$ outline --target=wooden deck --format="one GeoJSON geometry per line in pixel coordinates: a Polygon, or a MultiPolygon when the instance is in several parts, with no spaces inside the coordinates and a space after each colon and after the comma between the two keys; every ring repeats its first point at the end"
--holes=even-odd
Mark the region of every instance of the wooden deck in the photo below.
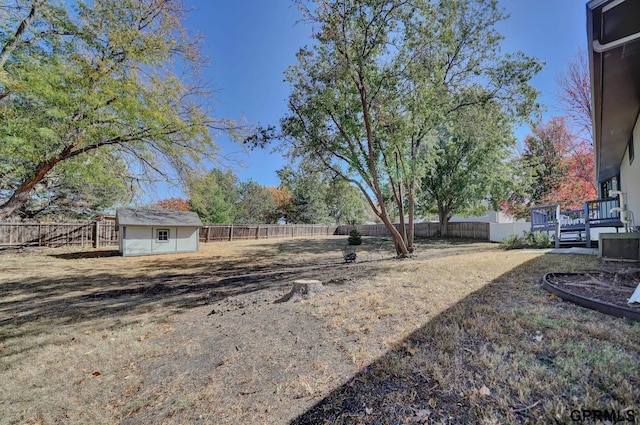
{"type": "Polygon", "coordinates": [[[560,205],[537,207],[531,208],[531,231],[542,231],[554,233],[556,247],[569,244],[574,245],[583,244],[587,246],[591,246],[591,228],[612,227],[619,228],[624,226],[620,218],[620,213],[616,211],[612,212],[611,209],[620,207],[618,198],[606,198],[584,202],[584,209],[560,211],[560,205]]]}

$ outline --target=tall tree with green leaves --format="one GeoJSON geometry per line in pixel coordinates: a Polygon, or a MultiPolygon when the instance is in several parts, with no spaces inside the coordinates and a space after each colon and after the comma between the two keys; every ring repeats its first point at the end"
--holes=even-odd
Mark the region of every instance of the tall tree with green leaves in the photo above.
{"type": "Polygon", "coordinates": [[[236,223],[249,224],[266,224],[271,222],[274,218],[278,206],[273,198],[272,193],[268,188],[250,179],[248,181],[240,183],[238,189],[239,199],[236,208],[236,223]]]}
{"type": "Polygon", "coordinates": [[[72,160],[94,155],[128,167],[121,179],[136,182],[156,175],[165,176],[172,170],[180,174],[203,159],[215,157],[215,146],[210,131],[226,131],[233,133],[236,128],[232,122],[212,118],[207,106],[208,91],[196,72],[203,62],[199,49],[199,37],[189,33],[183,25],[186,11],[180,0],[119,0],[65,1],[18,0],[0,9],[0,156],[3,160],[0,169],[0,220],[11,216],[31,199],[37,186],[55,172],[61,178],[73,178],[62,171],[63,165],[72,160]]]}
{"type": "Polygon", "coordinates": [[[317,224],[330,222],[329,213],[325,199],[328,185],[327,176],[308,164],[300,164],[295,168],[289,165],[275,171],[280,179],[282,188],[288,190],[291,194],[291,199],[292,203],[291,208],[287,211],[285,219],[286,223],[317,224]]]}
{"type": "Polygon", "coordinates": [[[367,220],[368,205],[366,200],[358,188],[346,181],[338,178],[331,181],[328,186],[325,196],[325,200],[328,210],[329,215],[335,224],[345,224],[354,225],[361,224],[367,220]]]}
{"type": "Polygon", "coordinates": [[[453,215],[478,213],[490,206],[497,210],[499,201],[507,196],[512,183],[508,160],[510,153],[516,142],[509,120],[504,117],[501,108],[493,102],[489,102],[481,107],[471,107],[462,109],[456,112],[452,120],[439,129],[432,153],[428,159],[430,165],[421,180],[418,208],[421,213],[435,213],[439,216],[440,232],[443,237],[448,235],[448,223],[453,215]]]}
{"type": "Polygon", "coordinates": [[[332,0],[315,3],[299,0],[298,4],[315,29],[315,43],[298,51],[298,64],[287,69],[286,78],[291,85],[288,114],[282,121],[282,129],[291,154],[308,162],[318,163],[359,188],[373,211],[385,225],[392,236],[398,257],[406,257],[413,251],[413,230],[416,186],[426,171],[422,159],[430,151],[434,133],[459,110],[492,102],[498,103],[509,118],[527,118],[535,108],[536,91],[527,83],[542,65],[521,53],[501,54],[499,46],[501,37],[494,25],[506,17],[494,0],[389,1],[332,0]],[[388,189],[401,221],[398,229],[392,224],[383,189],[388,189]]]}
{"type": "Polygon", "coordinates": [[[227,223],[233,223],[237,216],[237,212],[236,208],[239,200],[238,185],[238,178],[230,171],[224,172],[218,169],[214,169],[205,174],[192,173],[186,178],[185,189],[189,196],[189,203],[192,211],[196,212],[203,222],[211,224],[216,223],[220,224],[227,223]]]}

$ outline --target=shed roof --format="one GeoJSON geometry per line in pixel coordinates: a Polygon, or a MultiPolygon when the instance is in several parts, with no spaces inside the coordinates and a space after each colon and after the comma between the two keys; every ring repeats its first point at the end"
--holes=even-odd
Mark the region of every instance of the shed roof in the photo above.
{"type": "Polygon", "coordinates": [[[116,211],[116,225],[164,226],[183,227],[201,227],[203,224],[198,216],[195,212],[171,211],[133,209],[132,209],[120,209],[116,211]]]}

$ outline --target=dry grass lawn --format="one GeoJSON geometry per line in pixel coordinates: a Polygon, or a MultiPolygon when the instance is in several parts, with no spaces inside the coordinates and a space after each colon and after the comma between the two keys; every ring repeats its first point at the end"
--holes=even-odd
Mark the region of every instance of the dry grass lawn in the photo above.
{"type": "Polygon", "coordinates": [[[501,250],[494,244],[459,241],[420,241],[416,258],[394,261],[389,240],[366,238],[355,264],[344,264],[341,251],[346,237],[245,241],[202,244],[200,253],[121,258],[104,251],[73,252],[58,249],[0,255],[0,424],[225,424],[420,423],[453,424],[572,423],[572,410],[614,410],[620,415],[640,417],[640,325],[573,306],[548,295],[537,285],[543,273],[591,270],[602,266],[596,257],[501,250]],[[310,298],[279,302],[295,278],[323,280],[326,289],[310,298]]]}

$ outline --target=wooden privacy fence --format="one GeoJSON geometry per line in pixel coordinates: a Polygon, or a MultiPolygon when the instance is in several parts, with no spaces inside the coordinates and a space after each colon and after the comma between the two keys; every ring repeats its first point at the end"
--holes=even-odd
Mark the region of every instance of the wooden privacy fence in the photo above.
{"type": "Polygon", "coordinates": [[[200,230],[200,241],[204,242],[217,241],[227,241],[243,239],[262,239],[311,236],[323,236],[334,235],[338,226],[332,225],[249,225],[225,224],[215,224],[213,225],[205,225],[200,230]]]}
{"type": "MultiPolygon", "coordinates": [[[[449,222],[447,227],[448,231],[447,237],[476,239],[483,240],[489,240],[490,236],[490,224],[478,222],[449,222]]],[[[390,236],[384,224],[377,224],[373,225],[339,225],[335,233],[337,235],[348,235],[351,230],[355,228],[364,236],[390,236]]],[[[435,222],[415,223],[414,233],[415,237],[431,238],[440,236],[440,224],[435,222]]],[[[397,223],[394,227],[398,228],[397,223]]]]}
{"type": "Polygon", "coordinates": [[[32,223],[18,222],[0,223],[0,246],[10,247],[29,246],[51,247],[72,246],[90,246],[97,247],[118,244],[118,234],[115,229],[115,223],[94,221],[89,222],[47,223],[32,223]]]}
{"type": "MultiPolygon", "coordinates": [[[[96,247],[117,245],[119,241],[114,221],[93,221],[91,222],[44,223],[5,222],[0,224],[0,247],[39,246],[51,247],[72,246],[89,246],[96,247]]],[[[332,235],[347,235],[354,227],[364,236],[388,237],[389,233],[383,224],[369,225],[278,225],[256,225],[214,224],[203,226],[200,230],[200,241],[204,242],[249,239],[258,239],[325,236],[332,235]]],[[[489,240],[489,223],[470,223],[454,222],[448,225],[449,237],[489,240]]],[[[427,222],[415,224],[415,237],[439,237],[440,228],[438,223],[427,222]]]]}

